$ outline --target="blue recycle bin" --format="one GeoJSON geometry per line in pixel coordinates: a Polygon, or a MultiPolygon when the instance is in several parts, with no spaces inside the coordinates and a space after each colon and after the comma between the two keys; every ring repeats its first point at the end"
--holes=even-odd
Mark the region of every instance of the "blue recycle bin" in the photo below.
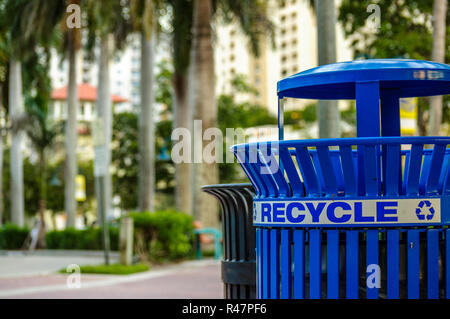
{"type": "Polygon", "coordinates": [[[257,298],[367,298],[371,299],[380,298],[450,298],[450,158],[450,137],[400,137],[400,122],[399,98],[450,94],[450,69],[448,65],[424,61],[387,59],[346,62],[325,65],[293,75],[278,82],[279,114],[279,141],[234,145],[232,150],[255,189],[253,223],[256,228],[257,276],[257,298]],[[283,101],[285,97],[315,99],[356,99],[357,138],[294,140],[283,140],[283,101]]]}

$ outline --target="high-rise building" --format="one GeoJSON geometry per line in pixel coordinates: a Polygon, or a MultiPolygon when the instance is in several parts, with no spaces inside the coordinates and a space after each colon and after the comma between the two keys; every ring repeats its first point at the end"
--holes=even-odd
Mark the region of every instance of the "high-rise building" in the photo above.
{"type": "MultiPolygon", "coordinates": [[[[248,99],[253,102],[266,106],[272,114],[276,114],[277,110],[276,83],[282,78],[317,66],[317,25],[314,10],[310,6],[310,0],[287,0],[280,2],[276,0],[269,0],[268,16],[275,26],[274,39],[274,47],[270,38],[261,39],[260,55],[256,58],[249,49],[248,40],[240,30],[237,23],[225,25],[216,25],[215,61],[216,75],[216,94],[230,94],[232,90],[230,83],[234,76],[239,74],[245,77],[249,85],[255,88],[259,93],[255,96],[236,96],[237,100],[248,99]]],[[[352,53],[348,41],[344,39],[342,27],[337,23],[336,30],[337,61],[346,61],[352,59],[352,53]]],[[[312,102],[308,100],[292,100],[287,103],[286,108],[300,108],[312,102]]],[[[337,6],[340,1],[336,1],[337,6]]]]}

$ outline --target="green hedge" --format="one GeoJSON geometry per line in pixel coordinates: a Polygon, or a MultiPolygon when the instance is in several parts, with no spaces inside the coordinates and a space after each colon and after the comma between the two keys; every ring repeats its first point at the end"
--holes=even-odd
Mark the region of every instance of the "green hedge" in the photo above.
{"type": "MultiPolygon", "coordinates": [[[[102,228],[96,227],[92,227],[86,229],[80,230],[72,228],[68,228],[64,230],[57,230],[51,231],[46,234],[46,244],[48,249],[61,249],[94,250],[102,250],[102,228]]],[[[115,227],[110,227],[109,230],[111,250],[118,251],[119,230],[115,227]]]]}
{"type": "Polygon", "coordinates": [[[2,227],[0,227],[0,249],[21,249],[29,233],[30,232],[28,228],[22,228],[18,226],[11,224],[6,224],[2,227]]]}
{"type": "Polygon", "coordinates": [[[194,235],[193,220],[191,216],[177,211],[158,211],[153,213],[143,212],[134,212],[129,214],[134,219],[135,237],[135,249],[137,254],[147,257],[152,260],[179,259],[187,257],[191,255],[193,251],[193,243],[194,235]]]}

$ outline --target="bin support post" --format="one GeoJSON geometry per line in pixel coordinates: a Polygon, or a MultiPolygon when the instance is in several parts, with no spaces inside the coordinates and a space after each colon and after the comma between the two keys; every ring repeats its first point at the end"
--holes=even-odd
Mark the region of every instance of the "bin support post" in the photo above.
{"type": "Polygon", "coordinates": [[[380,105],[381,113],[381,136],[400,136],[400,119],[399,96],[399,89],[382,89],[381,92],[381,101],[380,105]]]}
{"type": "Polygon", "coordinates": [[[279,140],[284,140],[284,98],[280,97],[278,99],[278,136],[279,140]]]}
{"type": "Polygon", "coordinates": [[[356,82],[355,85],[356,94],[357,124],[357,137],[376,137],[380,136],[380,104],[379,102],[380,98],[379,81],[366,81],[364,82],[356,82]]]}

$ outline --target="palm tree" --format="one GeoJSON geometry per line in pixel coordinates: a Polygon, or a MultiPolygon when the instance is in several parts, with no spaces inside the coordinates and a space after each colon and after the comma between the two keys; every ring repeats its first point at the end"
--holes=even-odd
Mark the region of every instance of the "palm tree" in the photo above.
{"type": "MultiPolygon", "coordinates": [[[[174,96],[173,100],[174,122],[174,128],[186,128],[192,131],[192,113],[189,107],[188,100],[188,70],[190,63],[190,53],[192,42],[192,35],[191,31],[192,27],[193,3],[191,0],[170,0],[169,2],[172,8],[172,23],[173,29],[172,33],[173,61],[174,66],[173,79],[173,88],[174,96]]],[[[175,175],[176,180],[175,187],[175,201],[177,210],[190,214],[192,214],[192,201],[191,174],[191,163],[180,163],[175,165],[176,172],[175,175]]]]}
{"type": "MultiPolygon", "coordinates": [[[[36,55],[24,65],[30,72],[30,77],[27,81],[28,87],[25,96],[25,106],[27,115],[24,119],[23,124],[24,129],[32,145],[38,156],[39,168],[39,190],[40,194],[39,207],[40,226],[37,245],[39,247],[45,247],[45,227],[44,214],[46,209],[47,197],[47,161],[48,151],[54,146],[56,138],[61,132],[60,127],[49,119],[48,114],[48,106],[50,103],[50,94],[51,88],[50,81],[48,77],[49,71],[49,58],[46,59],[44,63],[40,62],[38,56],[36,55]]],[[[50,56],[49,50],[47,50],[46,57],[50,56]]]]}
{"type": "Polygon", "coordinates": [[[24,114],[22,95],[22,87],[21,64],[17,59],[11,57],[9,67],[9,112],[11,120],[11,124],[12,128],[11,133],[10,161],[11,181],[11,222],[23,228],[24,224],[24,204],[23,181],[23,168],[22,155],[23,133],[17,124],[21,119],[24,114]]]}
{"type": "Polygon", "coordinates": [[[92,55],[96,40],[99,39],[100,45],[100,49],[98,63],[98,91],[96,108],[97,116],[102,122],[102,131],[96,133],[102,135],[106,152],[106,157],[103,164],[106,168],[105,175],[96,180],[96,182],[101,182],[104,186],[97,185],[97,197],[98,207],[103,207],[107,216],[111,210],[112,187],[112,181],[109,169],[111,161],[111,153],[110,148],[112,136],[112,124],[113,112],[110,87],[110,64],[113,53],[113,49],[120,49],[122,48],[131,29],[130,21],[124,15],[124,11],[125,5],[119,1],[110,1],[88,0],[87,13],[88,38],[87,53],[92,55]],[[100,189],[102,189],[103,194],[100,194],[100,189]],[[99,202],[103,199],[102,203],[99,202]]]}
{"type": "MultiPolygon", "coordinates": [[[[0,110],[2,111],[6,108],[7,102],[5,90],[8,90],[6,80],[7,82],[8,57],[6,43],[5,31],[0,29],[0,110]]],[[[0,126],[0,227],[3,223],[4,217],[4,210],[3,187],[3,142],[4,128],[0,126]]],[[[4,3],[0,2],[0,6],[4,3]]]]}
{"type": "Polygon", "coordinates": [[[0,20],[2,24],[0,30],[7,30],[6,40],[9,54],[9,110],[11,121],[11,184],[12,203],[11,208],[11,218],[12,222],[23,227],[24,218],[23,176],[22,159],[21,151],[23,140],[23,131],[20,124],[25,115],[24,111],[22,93],[22,76],[21,63],[33,55],[35,50],[38,45],[45,46],[49,44],[53,30],[58,21],[63,9],[61,3],[52,3],[42,0],[31,1],[21,0],[8,0],[2,2],[0,8],[2,10],[0,20]]]}
{"type": "MultiPolygon", "coordinates": [[[[77,122],[78,100],[77,81],[78,59],[79,50],[81,45],[81,33],[79,28],[68,28],[63,18],[63,28],[65,35],[64,47],[66,52],[69,65],[68,76],[67,113],[67,117],[65,125],[65,149],[66,153],[65,166],[65,211],[67,216],[66,223],[66,227],[75,227],[75,218],[77,209],[77,205],[75,197],[75,180],[77,172],[77,156],[76,152],[77,146],[77,122]]],[[[80,0],[67,0],[66,5],[80,5],[80,0]]]]}
{"type": "MultiPolygon", "coordinates": [[[[335,34],[336,20],[335,7],[334,0],[322,1],[316,0],[315,3],[317,26],[318,59],[318,64],[320,65],[332,63],[336,62],[336,38],[335,34]]],[[[317,110],[317,114],[319,125],[319,138],[335,138],[340,137],[340,115],[337,103],[335,100],[319,100],[317,110]]]]}
{"type": "Polygon", "coordinates": [[[159,1],[143,0],[131,0],[131,13],[134,26],[136,31],[140,32],[141,51],[140,91],[139,130],[139,151],[140,155],[139,168],[140,173],[139,178],[139,209],[142,211],[153,211],[154,204],[155,184],[155,144],[154,131],[153,108],[154,97],[153,90],[154,77],[153,72],[154,63],[155,31],[157,28],[157,12],[161,4],[159,1]]]}
{"type": "MultiPolygon", "coordinates": [[[[249,38],[253,52],[258,53],[258,42],[264,34],[272,29],[272,25],[265,15],[266,10],[265,3],[255,0],[244,1],[232,0],[215,1],[209,0],[194,0],[193,19],[193,38],[191,54],[192,72],[192,86],[189,90],[192,95],[191,100],[194,120],[202,120],[202,135],[206,129],[217,127],[217,108],[214,93],[215,89],[214,80],[215,75],[214,68],[213,36],[212,27],[214,9],[221,14],[225,21],[231,22],[237,20],[242,30],[249,38]]],[[[205,227],[218,227],[217,203],[213,198],[199,191],[201,185],[218,183],[218,168],[217,163],[204,163],[198,164],[193,164],[192,185],[194,193],[193,198],[193,211],[198,219],[202,222],[205,227]]],[[[202,158],[200,152],[203,153],[203,146],[193,151],[202,158]]]]}
{"type": "MultiPolygon", "coordinates": [[[[432,60],[441,63],[445,63],[445,49],[446,27],[447,4],[447,0],[434,0],[433,9],[433,37],[432,60]]],[[[443,98],[442,96],[434,96],[430,98],[430,106],[429,129],[429,135],[437,136],[440,135],[440,130],[442,118],[443,98]]]]}

